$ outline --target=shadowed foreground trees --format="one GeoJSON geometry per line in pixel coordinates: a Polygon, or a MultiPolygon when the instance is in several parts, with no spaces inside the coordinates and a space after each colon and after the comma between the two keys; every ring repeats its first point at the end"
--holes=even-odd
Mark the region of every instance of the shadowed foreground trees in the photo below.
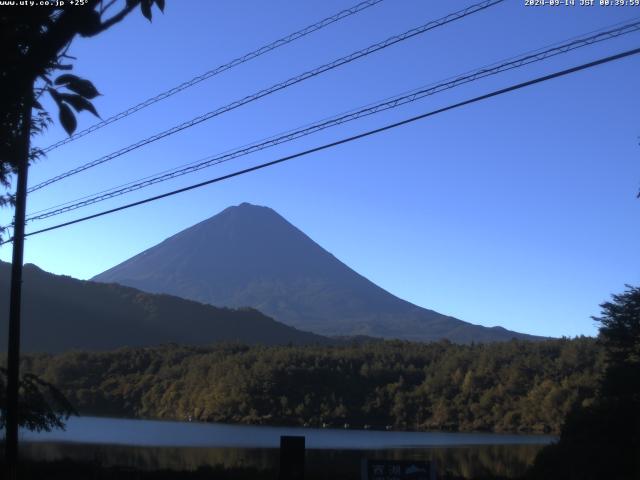
{"type": "MultiPolygon", "coordinates": [[[[26,374],[21,377],[19,392],[20,398],[19,407],[20,405],[18,420],[21,427],[34,431],[50,431],[56,428],[64,428],[65,422],[69,416],[76,413],[74,408],[60,391],[53,385],[32,374],[26,374]]],[[[6,369],[0,367],[0,430],[5,428],[6,397],[7,373],[6,369]]]]}
{"type": "MultiPolygon", "coordinates": [[[[11,180],[28,149],[28,137],[40,133],[51,124],[51,116],[39,101],[44,94],[51,96],[58,110],[58,118],[64,129],[71,135],[76,128],[77,122],[74,112],[88,111],[97,116],[97,111],[90,101],[100,94],[90,81],[65,72],[71,71],[74,58],[68,55],[69,46],[76,36],[94,37],[116,25],[137,8],[151,21],[153,5],[164,11],[165,0],[87,0],[76,6],[68,1],[46,5],[21,5],[0,7],[0,36],[3,54],[0,60],[0,88],[3,100],[0,104],[0,188],[9,189],[11,180]],[[25,110],[31,110],[33,106],[33,113],[25,116],[25,110]]],[[[0,207],[13,201],[13,196],[9,194],[0,194],[0,207]]],[[[31,149],[29,156],[30,162],[40,157],[42,153],[37,149],[31,149]]]]}
{"type": "Polygon", "coordinates": [[[567,418],[558,444],[545,448],[538,457],[530,473],[531,478],[541,479],[586,480],[606,479],[617,480],[640,478],[640,288],[629,286],[623,294],[613,295],[612,301],[602,304],[602,317],[593,317],[601,324],[598,341],[604,347],[606,358],[605,370],[594,403],[574,406],[567,418]]]}
{"type": "Polygon", "coordinates": [[[67,52],[73,39],[78,35],[90,37],[100,34],[122,20],[138,5],[146,17],[151,20],[151,8],[155,3],[162,11],[165,0],[127,0],[123,2],[102,0],[88,0],[80,2],[16,2],[2,6],[0,10],[0,36],[3,54],[0,60],[0,88],[3,100],[0,104],[0,188],[9,190],[12,176],[16,176],[15,195],[0,193],[0,208],[8,203],[15,204],[13,225],[0,225],[0,237],[7,228],[13,228],[12,270],[8,333],[6,399],[3,417],[6,425],[5,434],[6,473],[8,478],[15,479],[17,475],[18,443],[18,431],[20,412],[19,397],[20,317],[23,253],[24,246],[28,167],[29,163],[43,154],[43,150],[31,148],[30,141],[32,136],[42,132],[51,122],[50,116],[39,101],[42,94],[47,92],[58,106],[60,122],[69,135],[75,131],[77,124],[74,112],[87,111],[98,115],[90,100],[99,94],[90,81],[68,73],[51,80],[55,72],[72,70],[67,52]],[[110,15],[114,8],[118,12],[110,15]]]}

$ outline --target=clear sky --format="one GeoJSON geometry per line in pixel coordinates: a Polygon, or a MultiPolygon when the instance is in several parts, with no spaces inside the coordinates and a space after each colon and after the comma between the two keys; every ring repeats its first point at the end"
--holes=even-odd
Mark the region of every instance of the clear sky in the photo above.
{"type": "MultiPolygon", "coordinates": [[[[29,238],[24,259],[49,271],[86,279],[235,203],[249,202],[273,208],[346,264],[389,291],[416,304],[475,323],[552,336],[594,335],[598,305],[628,284],[640,284],[640,200],[634,198],[640,186],[640,57],[633,57],[444,114],[367,139],[124,212],[29,238]]],[[[29,196],[30,212],[214,154],[476,68],[640,15],[640,7],[526,7],[523,0],[509,0],[503,4],[412,39],[238,109],[29,196]]],[[[150,25],[138,12],[95,40],[76,39],[70,53],[77,57],[74,73],[92,79],[103,95],[94,101],[103,118],[260,46],[356,3],[352,0],[171,1],[150,25]]],[[[126,119],[54,151],[30,170],[31,185],[304,71],[475,2],[471,1],[386,0],[381,4],[205,82],[126,119]]],[[[124,197],[27,226],[29,231],[233,171],[471,97],[520,81],[640,45],[640,32],[446,92],[407,106],[193,174],[124,197]]],[[[35,142],[43,147],[65,136],[57,124],[35,142]]],[[[79,118],[80,129],[93,124],[94,118],[85,113],[79,118]]],[[[10,260],[10,248],[2,246],[0,258],[10,260]]],[[[3,224],[11,217],[8,209],[1,211],[3,224]]]]}

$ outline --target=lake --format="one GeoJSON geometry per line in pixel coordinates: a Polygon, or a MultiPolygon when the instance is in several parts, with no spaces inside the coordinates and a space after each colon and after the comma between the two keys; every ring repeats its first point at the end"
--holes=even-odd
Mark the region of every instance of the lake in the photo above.
{"type": "Polygon", "coordinates": [[[441,470],[467,477],[482,475],[500,475],[514,477],[522,473],[543,446],[555,440],[554,436],[540,435],[515,435],[475,433],[413,432],[254,426],[88,417],[71,417],[68,422],[66,431],[56,431],[45,433],[21,432],[22,453],[27,458],[53,460],[67,458],[78,460],[95,460],[104,464],[149,469],[195,470],[200,466],[252,467],[264,470],[277,470],[279,439],[281,435],[302,435],[306,437],[307,455],[307,467],[325,470],[329,479],[332,469],[357,475],[361,458],[388,458],[408,460],[434,460],[441,470]]]}

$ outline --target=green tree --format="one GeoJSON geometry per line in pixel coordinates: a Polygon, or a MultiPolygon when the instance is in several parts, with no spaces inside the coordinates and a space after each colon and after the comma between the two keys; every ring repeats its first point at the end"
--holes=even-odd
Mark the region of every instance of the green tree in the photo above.
{"type": "Polygon", "coordinates": [[[607,366],[602,385],[602,396],[609,399],[615,399],[622,401],[638,402],[640,394],[640,288],[627,286],[627,290],[621,294],[612,296],[612,301],[603,303],[601,317],[592,317],[601,324],[600,331],[600,341],[605,348],[607,359],[607,366]]]}
{"type": "Polygon", "coordinates": [[[606,365],[594,403],[577,402],[567,416],[558,443],[544,449],[538,456],[529,476],[538,479],[624,479],[640,478],[640,388],[640,288],[627,286],[627,290],[621,294],[612,296],[612,300],[601,304],[602,312],[600,317],[593,318],[600,323],[599,342],[605,349],[606,365]]]}
{"type": "MultiPolygon", "coordinates": [[[[32,374],[26,374],[21,377],[19,390],[20,398],[19,425],[33,431],[50,431],[55,428],[64,428],[65,422],[71,414],[78,414],[63,394],[53,385],[32,374]]],[[[7,372],[5,368],[0,368],[0,429],[5,428],[5,417],[2,413],[6,407],[6,386],[7,372]]]]}

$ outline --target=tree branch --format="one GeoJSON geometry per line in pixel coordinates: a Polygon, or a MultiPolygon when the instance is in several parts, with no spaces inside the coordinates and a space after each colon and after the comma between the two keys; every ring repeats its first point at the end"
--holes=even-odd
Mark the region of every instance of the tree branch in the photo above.
{"type": "Polygon", "coordinates": [[[69,8],[64,11],[34,46],[25,59],[22,71],[30,77],[34,78],[44,73],[43,69],[51,62],[56,60],[60,51],[81,31],[85,31],[84,36],[91,37],[103,32],[124,19],[139,4],[139,0],[129,3],[116,14],[104,22],[99,24],[88,33],[88,29],[83,27],[90,26],[100,0],[92,0],[83,8],[69,8]]]}
{"type": "Polygon", "coordinates": [[[105,6],[104,1],[105,0],[102,0],[101,3],[101,7],[100,14],[103,15],[105,14],[107,10],[115,4],[117,0],[112,0],[108,3],[105,6]]]}
{"type": "Polygon", "coordinates": [[[137,6],[139,2],[128,5],[119,12],[105,21],[103,21],[98,29],[90,34],[84,36],[90,37],[94,36],[110,28],[121,21],[137,6]]]}

